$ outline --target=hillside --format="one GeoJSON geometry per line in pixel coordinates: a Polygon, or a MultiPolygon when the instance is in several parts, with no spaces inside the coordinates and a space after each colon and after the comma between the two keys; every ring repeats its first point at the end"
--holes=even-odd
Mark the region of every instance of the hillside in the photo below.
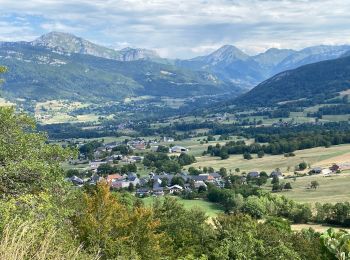
{"type": "Polygon", "coordinates": [[[123,61],[102,58],[90,55],[74,53],[63,53],[41,46],[35,46],[29,43],[23,42],[19,43],[2,43],[0,50],[0,64],[8,67],[9,71],[5,76],[6,82],[3,87],[5,97],[13,98],[23,98],[31,100],[66,99],[98,101],[103,100],[119,100],[128,96],[148,95],[176,97],[187,97],[191,95],[205,95],[229,92],[235,95],[241,91],[236,87],[222,82],[215,75],[205,72],[195,72],[160,63],[156,63],[149,60],[123,61]]]}
{"type": "Polygon", "coordinates": [[[236,99],[235,103],[238,105],[242,104],[252,106],[258,106],[275,105],[280,102],[293,101],[302,99],[307,102],[317,102],[319,103],[325,100],[330,99],[335,96],[340,92],[350,88],[350,57],[337,58],[339,59],[320,62],[303,66],[293,70],[282,72],[260,84],[247,93],[236,99]]]}

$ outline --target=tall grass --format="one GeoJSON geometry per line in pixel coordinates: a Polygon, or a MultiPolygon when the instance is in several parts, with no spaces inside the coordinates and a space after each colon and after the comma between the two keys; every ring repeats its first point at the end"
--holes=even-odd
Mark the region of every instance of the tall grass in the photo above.
{"type": "Polygon", "coordinates": [[[67,259],[72,260],[79,259],[97,259],[96,257],[92,257],[84,253],[81,247],[77,247],[62,240],[58,234],[57,230],[50,228],[41,233],[41,228],[38,224],[31,222],[26,222],[18,224],[14,221],[6,225],[3,230],[0,245],[0,259],[13,260],[22,260],[35,259],[39,260],[54,259],[67,259]]]}

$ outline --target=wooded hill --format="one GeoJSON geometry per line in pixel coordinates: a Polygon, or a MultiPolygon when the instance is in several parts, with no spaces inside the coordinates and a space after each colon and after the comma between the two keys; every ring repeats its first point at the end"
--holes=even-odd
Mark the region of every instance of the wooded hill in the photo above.
{"type": "Polygon", "coordinates": [[[325,61],[307,65],[291,70],[280,73],[260,84],[247,93],[234,100],[237,105],[258,106],[264,106],[268,105],[273,106],[280,104],[291,102],[300,102],[312,104],[313,103],[321,103],[337,96],[339,92],[349,89],[350,85],[350,57],[337,58],[339,59],[325,61]]]}

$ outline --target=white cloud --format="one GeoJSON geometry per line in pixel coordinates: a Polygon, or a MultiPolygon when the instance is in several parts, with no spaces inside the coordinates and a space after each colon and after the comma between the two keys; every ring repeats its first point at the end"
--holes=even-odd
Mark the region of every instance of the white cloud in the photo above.
{"type": "Polygon", "coordinates": [[[6,10],[0,17],[0,21],[7,23],[4,27],[0,22],[0,39],[15,40],[27,40],[29,36],[35,37],[45,32],[56,30],[74,33],[93,41],[117,47],[126,42],[131,45],[159,50],[164,55],[171,57],[188,57],[204,54],[213,50],[223,44],[234,44],[249,53],[260,52],[270,47],[293,48],[301,48],[312,45],[329,43],[334,44],[350,43],[350,31],[347,27],[350,23],[350,1],[338,0],[193,0],[75,0],[68,1],[56,0],[0,0],[1,10],[6,10]]]}

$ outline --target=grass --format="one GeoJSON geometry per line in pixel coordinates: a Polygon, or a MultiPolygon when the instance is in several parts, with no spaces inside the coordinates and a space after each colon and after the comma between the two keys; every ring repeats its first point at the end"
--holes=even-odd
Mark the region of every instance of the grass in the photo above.
{"type": "MultiPolygon", "coordinates": [[[[350,173],[342,173],[327,177],[320,175],[309,176],[297,178],[295,182],[291,179],[292,180],[285,180],[282,182],[291,182],[293,189],[289,191],[278,193],[296,201],[306,203],[315,204],[316,202],[325,203],[334,203],[348,201],[350,200],[349,183],[350,185],[350,173]],[[321,185],[316,189],[307,189],[310,185],[311,181],[316,181],[321,185]]],[[[269,189],[272,190],[270,185],[265,187],[269,189]]]]}
{"type": "MultiPolygon", "coordinates": [[[[205,212],[207,216],[211,218],[214,217],[223,212],[222,208],[218,205],[207,201],[198,199],[196,200],[186,200],[179,198],[175,197],[182,205],[183,203],[184,208],[189,209],[197,208],[200,209],[205,212]]],[[[153,197],[148,197],[141,200],[147,205],[145,206],[152,206],[152,205],[157,198],[153,197]]],[[[164,200],[164,197],[160,197],[157,199],[164,200]]]]}
{"type": "Polygon", "coordinates": [[[350,144],[334,146],[328,148],[320,147],[309,149],[296,151],[294,157],[284,157],[284,155],[266,155],[262,158],[258,158],[254,153],[252,160],[245,160],[242,155],[231,155],[229,159],[223,160],[217,157],[203,156],[195,158],[198,161],[190,166],[198,167],[212,167],[217,170],[223,167],[234,172],[235,168],[240,168],[241,171],[253,171],[251,170],[265,171],[269,172],[277,168],[281,169],[283,173],[288,172],[286,168],[290,167],[289,172],[293,172],[295,166],[304,161],[311,164],[311,166],[327,166],[332,164],[332,159],[335,162],[344,161],[342,162],[350,161],[350,144]]]}
{"type": "Polygon", "coordinates": [[[308,224],[292,224],[291,226],[292,230],[296,231],[300,231],[304,229],[308,229],[311,228],[315,230],[317,232],[323,233],[324,232],[330,228],[332,228],[338,231],[341,229],[344,230],[348,230],[346,231],[350,232],[350,229],[348,228],[342,228],[325,225],[323,225],[310,223],[308,224]]]}
{"type": "Polygon", "coordinates": [[[350,117],[350,115],[349,114],[345,114],[343,115],[323,115],[322,118],[323,120],[335,122],[344,121],[348,121],[348,120],[350,117]]]}
{"type": "MultiPolygon", "coordinates": [[[[203,152],[207,150],[208,146],[211,145],[215,146],[217,144],[224,145],[226,142],[231,141],[236,141],[239,139],[235,136],[231,137],[231,139],[230,140],[226,140],[218,141],[218,140],[220,136],[216,135],[217,136],[214,136],[216,141],[211,141],[207,143],[206,143],[202,140],[204,140],[208,137],[207,136],[197,137],[180,141],[176,141],[172,143],[174,144],[182,146],[183,146],[189,149],[189,154],[199,157],[201,156],[203,152]],[[202,144],[199,142],[203,141],[204,143],[202,144]]],[[[252,140],[246,140],[242,138],[238,140],[244,140],[248,143],[252,143],[252,140]]],[[[169,145],[169,143],[161,143],[159,144],[165,145],[169,145]]]]}
{"type": "Polygon", "coordinates": [[[85,104],[80,102],[72,102],[65,100],[48,100],[50,101],[40,102],[36,103],[35,112],[35,116],[38,121],[44,124],[51,124],[71,122],[73,123],[78,122],[98,122],[98,115],[90,114],[74,116],[69,115],[69,113],[77,109],[89,106],[89,104],[85,104]]]}
{"type": "Polygon", "coordinates": [[[0,259],[13,260],[38,259],[97,259],[97,257],[89,256],[82,252],[81,247],[70,245],[57,235],[57,230],[34,222],[23,222],[22,224],[18,224],[14,221],[7,224],[1,234],[0,249],[0,259]]]}

